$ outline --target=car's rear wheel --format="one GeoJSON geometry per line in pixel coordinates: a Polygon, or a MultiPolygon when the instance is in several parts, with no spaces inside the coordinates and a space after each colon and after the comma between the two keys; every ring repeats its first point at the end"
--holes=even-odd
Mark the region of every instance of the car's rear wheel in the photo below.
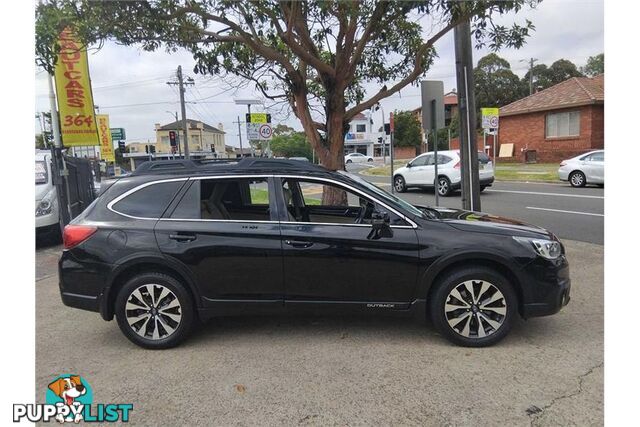
{"type": "Polygon", "coordinates": [[[397,192],[402,193],[406,192],[407,189],[405,180],[404,179],[401,175],[399,175],[394,178],[394,188],[397,192]]]}
{"type": "Polygon", "coordinates": [[[120,289],[115,302],[115,311],[118,324],[125,336],[134,343],[142,347],[153,349],[169,348],[177,345],[185,339],[191,330],[194,319],[193,301],[190,294],[180,282],[173,277],[160,273],[150,272],[134,276],[120,289]]]}
{"type": "Polygon", "coordinates": [[[480,192],[483,192],[487,187],[488,186],[480,186],[480,192]]]}
{"type": "Polygon", "coordinates": [[[346,164],[352,163],[352,160],[348,159],[347,161],[346,159],[346,164]]]}
{"type": "Polygon", "coordinates": [[[368,158],[367,162],[373,162],[373,158],[368,158]]]}
{"type": "Polygon", "coordinates": [[[586,184],[586,178],[583,172],[579,171],[575,171],[570,174],[569,179],[570,184],[574,187],[584,187],[586,184]]]}
{"type": "Polygon", "coordinates": [[[517,299],[512,286],[504,276],[491,269],[483,267],[470,267],[450,272],[435,284],[436,288],[429,302],[430,315],[434,326],[450,341],[461,346],[478,347],[489,346],[499,341],[507,335],[517,314],[517,299]]]}
{"type": "Polygon", "coordinates": [[[437,190],[439,195],[443,197],[446,197],[450,195],[452,190],[451,188],[451,184],[450,180],[446,177],[441,175],[438,179],[437,190]]]}

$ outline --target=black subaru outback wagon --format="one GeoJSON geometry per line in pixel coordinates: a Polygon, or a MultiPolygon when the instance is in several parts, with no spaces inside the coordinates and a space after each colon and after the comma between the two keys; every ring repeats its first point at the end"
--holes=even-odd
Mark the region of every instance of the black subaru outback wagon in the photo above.
{"type": "Polygon", "coordinates": [[[345,171],[333,172],[312,164],[295,161],[249,158],[234,162],[180,161],[146,162],[132,174],[103,185],[102,194],[64,230],[64,250],[59,262],[61,300],[68,306],[99,312],[106,321],[115,317],[125,337],[146,348],[170,348],[186,338],[195,321],[217,316],[308,311],[377,313],[429,317],[436,329],[454,343],[467,346],[487,346],[504,338],[517,316],[528,317],[554,314],[569,301],[570,279],[564,247],[551,232],[516,221],[476,212],[414,206],[345,171]]]}

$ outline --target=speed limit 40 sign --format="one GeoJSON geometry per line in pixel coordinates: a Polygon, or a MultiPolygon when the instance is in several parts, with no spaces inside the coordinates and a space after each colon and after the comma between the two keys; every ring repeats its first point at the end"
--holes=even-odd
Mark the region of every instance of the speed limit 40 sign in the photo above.
{"type": "Polygon", "coordinates": [[[499,126],[499,108],[481,108],[482,122],[482,129],[497,129],[499,126]]]}
{"type": "Polygon", "coordinates": [[[260,140],[270,140],[272,137],[272,133],[273,133],[271,125],[272,124],[266,123],[262,124],[261,124],[258,130],[260,140]]]}

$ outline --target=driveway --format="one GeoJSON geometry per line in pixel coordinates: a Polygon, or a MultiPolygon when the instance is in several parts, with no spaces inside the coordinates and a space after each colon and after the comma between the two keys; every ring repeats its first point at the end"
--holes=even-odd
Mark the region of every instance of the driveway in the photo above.
{"type": "Polygon", "coordinates": [[[36,401],[43,402],[48,383],[60,373],[77,373],[92,385],[95,403],[132,403],[131,425],[205,424],[210,425],[429,425],[603,425],[603,246],[566,240],[573,280],[572,301],[558,315],[518,322],[509,336],[498,345],[480,350],[451,346],[430,327],[406,319],[349,317],[256,317],[217,319],[199,330],[179,348],[156,352],[136,347],[122,336],[115,322],[103,322],[98,314],[66,308],[59,300],[55,264],[60,247],[44,248],[36,253],[36,401]]]}

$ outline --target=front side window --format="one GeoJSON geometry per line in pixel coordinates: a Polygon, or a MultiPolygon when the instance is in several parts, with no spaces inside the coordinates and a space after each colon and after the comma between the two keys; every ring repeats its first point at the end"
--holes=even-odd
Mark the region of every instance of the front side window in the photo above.
{"type": "Polygon", "coordinates": [[[391,219],[391,225],[407,225],[402,219],[374,201],[344,187],[338,185],[320,181],[284,178],[282,182],[284,199],[287,210],[288,220],[292,222],[322,223],[331,224],[371,224],[373,212],[388,212],[391,219]]]}
{"type": "Polygon", "coordinates": [[[239,178],[237,179],[206,179],[193,181],[170,216],[175,219],[192,219],[246,221],[270,221],[268,182],[266,178],[239,178]]]}
{"type": "Polygon", "coordinates": [[[112,207],[113,210],[119,213],[140,218],[152,218],[150,219],[160,218],[165,210],[173,199],[177,192],[185,182],[181,180],[177,181],[161,182],[152,184],[139,189],[115,203],[112,207]]]}
{"type": "Polygon", "coordinates": [[[46,163],[43,161],[36,161],[35,164],[35,181],[36,185],[40,184],[44,184],[48,182],[48,175],[46,163]]]}
{"type": "Polygon", "coordinates": [[[427,159],[428,156],[422,156],[415,158],[411,163],[412,166],[422,166],[426,165],[427,159]]]}
{"type": "Polygon", "coordinates": [[[579,136],[580,132],[580,111],[571,111],[573,112],[551,113],[546,115],[546,138],[562,137],[579,136]]]}
{"type": "Polygon", "coordinates": [[[598,153],[594,153],[591,155],[589,160],[594,161],[604,161],[604,152],[596,152],[598,153]]]}

